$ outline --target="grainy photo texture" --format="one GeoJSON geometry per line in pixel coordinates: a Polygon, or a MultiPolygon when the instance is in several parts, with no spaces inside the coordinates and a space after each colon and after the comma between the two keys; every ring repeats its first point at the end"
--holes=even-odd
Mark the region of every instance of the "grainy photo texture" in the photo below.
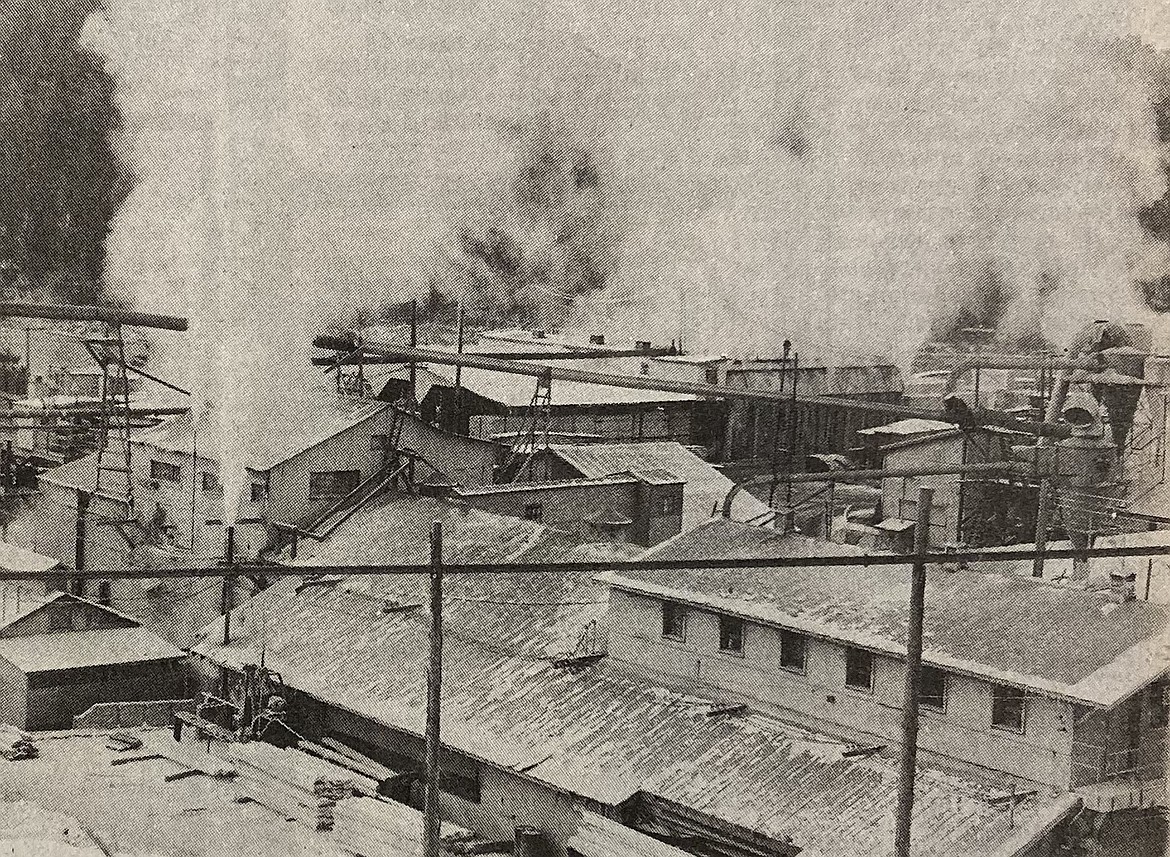
{"type": "Polygon", "coordinates": [[[0,857],[1156,857],[1167,854],[1170,667],[1170,9],[1165,0],[222,0],[0,0],[0,857]]]}

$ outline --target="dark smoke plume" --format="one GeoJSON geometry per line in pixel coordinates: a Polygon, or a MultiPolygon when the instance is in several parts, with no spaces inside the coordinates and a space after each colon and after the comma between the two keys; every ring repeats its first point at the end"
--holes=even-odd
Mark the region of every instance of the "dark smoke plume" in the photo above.
{"type": "Polygon", "coordinates": [[[570,129],[545,113],[505,130],[517,153],[515,165],[499,195],[470,216],[457,232],[458,248],[449,261],[449,279],[438,291],[463,295],[468,318],[482,324],[507,323],[555,327],[567,317],[577,297],[602,289],[617,269],[620,235],[603,165],[595,150],[570,129]]]}
{"type": "Polygon", "coordinates": [[[80,43],[79,36],[87,16],[100,6],[100,0],[5,0],[0,6],[0,255],[13,259],[28,277],[35,293],[44,299],[85,303],[98,302],[108,297],[104,292],[105,242],[113,218],[130,191],[131,177],[114,151],[121,127],[121,115],[114,101],[114,83],[96,54],[80,43]]]}

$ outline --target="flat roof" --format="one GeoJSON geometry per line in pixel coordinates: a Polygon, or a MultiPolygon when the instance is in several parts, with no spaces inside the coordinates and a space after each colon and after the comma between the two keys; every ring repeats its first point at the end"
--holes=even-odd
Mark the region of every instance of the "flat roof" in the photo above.
{"type": "MultiPolygon", "coordinates": [[[[936,666],[1094,706],[1112,706],[1163,674],[1170,663],[1170,607],[1142,601],[1113,604],[1107,594],[999,572],[970,569],[947,570],[934,566],[928,569],[923,659],[936,666]]],[[[910,575],[909,564],[869,566],[850,561],[861,549],[716,519],[695,530],[675,537],[647,552],[646,559],[711,559],[709,569],[681,571],[609,572],[603,578],[615,588],[704,607],[898,656],[905,656],[910,575]],[[777,569],[720,567],[719,558],[798,557],[837,553],[843,558],[839,566],[777,569]]]]}

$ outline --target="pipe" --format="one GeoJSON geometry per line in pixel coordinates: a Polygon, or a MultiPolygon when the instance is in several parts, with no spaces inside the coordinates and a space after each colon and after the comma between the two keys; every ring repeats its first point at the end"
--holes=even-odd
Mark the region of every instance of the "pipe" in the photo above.
{"type": "MultiPolygon", "coordinates": [[[[483,357],[476,354],[458,354],[386,343],[363,342],[359,345],[350,339],[334,336],[318,336],[314,341],[315,347],[337,351],[350,351],[356,348],[413,362],[427,362],[442,365],[454,365],[535,377],[549,373],[552,379],[634,389],[683,393],[708,398],[725,398],[816,405],[903,417],[953,421],[952,416],[944,411],[839,397],[804,395],[791,396],[782,391],[741,388],[641,376],[633,376],[483,357]]],[[[1072,434],[1068,427],[1051,422],[1035,422],[1022,420],[994,411],[972,410],[976,424],[1002,426],[1026,433],[1062,438],[1072,434]]]]}
{"type": "Polygon", "coordinates": [[[1104,364],[1099,357],[1069,357],[1061,358],[1045,356],[978,356],[961,361],[950,370],[947,379],[945,391],[948,395],[953,393],[960,378],[968,372],[979,369],[1042,369],[1046,368],[1100,370],[1104,364]]]}
{"type": "MultiPolygon", "coordinates": [[[[104,411],[99,404],[85,403],[74,406],[48,407],[19,407],[8,409],[0,407],[0,419],[9,418],[21,419],[54,416],[70,417],[75,416],[100,416],[104,411]]],[[[147,416],[173,416],[187,413],[190,409],[186,407],[169,407],[132,406],[128,409],[118,407],[115,412],[119,415],[126,414],[132,417],[147,416]]]]}
{"type": "Polygon", "coordinates": [[[138,312],[108,307],[81,305],[47,304],[0,302],[0,317],[33,318],[80,321],[97,321],[111,324],[172,330],[181,332],[188,330],[188,322],[185,318],[138,312]]]}
{"type": "MultiPolygon", "coordinates": [[[[895,478],[966,474],[1011,475],[1022,477],[1030,476],[1033,472],[1032,466],[1022,462],[999,461],[963,464],[910,466],[897,468],[887,468],[792,474],[789,478],[792,483],[826,482],[862,482],[888,478],[895,478]]],[[[765,483],[771,480],[771,476],[759,476],[733,485],[724,499],[722,510],[722,516],[729,519],[732,502],[739,491],[751,486],[765,483]]]]}
{"type": "MultiPolygon", "coordinates": [[[[677,349],[668,346],[648,349],[582,349],[574,351],[486,352],[473,352],[478,356],[495,359],[532,360],[572,360],[617,358],[678,356],[677,349]]],[[[377,354],[362,356],[357,354],[339,359],[327,357],[312,357],[313,366],[334,367],[338,365],[355,365],[360,362],[367,365],[390,364],[402,364],[402,360],[377,354]]]]}

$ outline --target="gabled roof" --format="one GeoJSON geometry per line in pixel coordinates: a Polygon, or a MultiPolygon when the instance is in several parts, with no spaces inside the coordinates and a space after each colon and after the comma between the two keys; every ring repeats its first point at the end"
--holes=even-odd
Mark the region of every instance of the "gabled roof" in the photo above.
{"type": "Polygon", "coordinates": [[[96,629],[47,633],[16,637],[0,638],[0,658],[7,660],[23,672],[28,673],[176,659],[184,657],[183,652],[147,628],[137,627],[96,629]]]}
{"type": "MultiPolygon", "coordinates": [[[[1170,607],[1142,601],[1113,604],[1105,594],[1014,575],[966,569],[951,572],[932,566],[928,571],[923,659],[939,667],[1090,705],[1110,707],[1160,676],[1170,663],[1170,607]]],[[[898,656],[905,656],[910,573],[908,565],[863,566],[849,560],[861,550],[717,519],[648,551],[646,559],[711,559],[710,569],[681,571],[610,572],[604,579],[617,588],[696,605],[898,656]],[[719,558],[789,557],[841,554],[840,566],[774,569],[758,568],[732,569],[719,567],[719,558]]]]}
{"type": "MultiPolygon", "coordinates": [[[[549,444],[550,453],[587,477],[594,478],[618,473],[662,470],[685,482],[683,505],[683,530],[689,530],[709,519],[715,510],[721,509],[723,501],[735,484],[730,479],[679,443],[672,441],[655,442],[582,444],[549,444]]],[[[733,502],[732,515],[739,520],[749,520],[769,512],[769,506],[745,491],[739,491],[733,502]]]]}
{"type": "MultiPolygon", "coordinates": [[[[246,444],[246,466],[255,471],[263,472],[385,411],[390,406],[383,402],[340,397],[328,390],[322,390],[316,395],[280,391],[267,402],[259,404],[252,419],[258,424],[242,434],[246,444]]],[[[194,447],[200,456],[212,460],[218,460],[218,438],[224,433],[217,412],[205,408],[199,414],[197,424],[190,413],[182,414],[134,435],[132,441],[137,445],[191,456],[194,447]]]]}
{"type": "MultiPolygon", "coordinates": [[[[118,618],[130,625],[136,626],[142,624],[140,620],[126,613],[109,606],[97,603],[88,599],[82,598],[63,591],[56,591],[41,595],[32,595],[11,613],[0,613],[0,632],[8,628],[24,618],[33,614],[51,604],[63,601],[84,604],[89,608],[118,618]]],[[[3,605],[7,607],[7,600],[3,605]]]]}
{"type": "MultiPolygon", "coordinates": [[[[556,595],[555,575],[537,576],[547,589],[524,595],[527,583],[502,577],[456,578],[461,587],[447,594],[443,741],[447,746],[561,791],[614,807],[638,793],[653,794],[705,816],[755,831],[774,840],[791,841],[811,857],[841,854],[844,841],[851,857],[887,857],[891,847],[891,820],[896,799],[896,761],[883,757],[845,757],[854,746],[763,717],[711,716],[713,702],[651,686],[606,665],[564,670],[549,663],[566,641],[579,638],[582,616],[571,607],[581,590],[573,586],[556,595]],[[495,618],[513,616],[503,636],[495,618]]],[[[379,602],[344,585],[296,590],[295,581],[281,581],[238,610],[232,624],[240,636],[226,647],[214,626],[196,652],[232,668],[256,662],[262,638],[267,665],[298,691],[415,736],[425,732],[427,619],[424,611],[384,613],[379,602]]],[[[1012,814],[992,801],[994,786],[919,768],[913,813],[914,853],[920,857],[993,855],[1007,839],[1073,809],[1076,798],[1053,799],[1044,794],[1023,796],[1012,814]]],[[[412,593],[421,600],[425,581],[417,579],[412,593]]]]}

